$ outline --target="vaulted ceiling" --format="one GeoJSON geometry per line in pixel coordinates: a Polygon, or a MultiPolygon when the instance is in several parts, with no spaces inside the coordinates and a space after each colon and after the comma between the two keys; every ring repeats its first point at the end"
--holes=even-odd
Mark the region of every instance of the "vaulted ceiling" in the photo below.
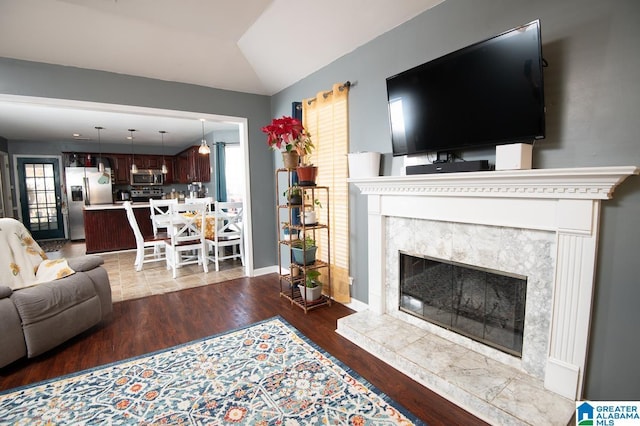
{"type": "MultiPolygon", "coordinates": [[[[0,0],[0,56],[4,57],[106,71],[243,92],[268,95],[276,93],[353,50],[441,2],[442,0],[254,0],[247,1],[227,0],[0,0]]],[[[13,130],[5,126],[0,128],[14,133],[1,135],[10,139],[22,139],[17,128],[13,130]]]]}

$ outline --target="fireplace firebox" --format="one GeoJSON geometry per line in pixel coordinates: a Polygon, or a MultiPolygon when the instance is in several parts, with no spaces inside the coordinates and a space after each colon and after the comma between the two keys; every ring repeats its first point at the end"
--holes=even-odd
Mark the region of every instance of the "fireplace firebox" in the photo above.
{"type": "Polygon", "coordinates": [[[515,356],[522,356],[527,278],[523,276],[400,251],[400,310],[515,356]]]}

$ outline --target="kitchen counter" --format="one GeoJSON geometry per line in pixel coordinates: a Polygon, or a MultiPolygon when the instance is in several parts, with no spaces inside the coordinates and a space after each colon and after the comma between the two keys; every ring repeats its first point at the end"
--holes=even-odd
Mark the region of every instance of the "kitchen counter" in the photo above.
{"type": "MultiPolygon", "coordinates": [[[[108,204],[84,206],[83,212],[84,220],[86,252],[87,254],[130,249],[136,249],[135,236],[127,218],[126,212],[122,203],[108,204]]],[[[153,235],[153,230],[150,215],[149,203],[133,203],[133,211],[143,236],[148,237],[153,235]]]]}
{"type": "MultiPolygon", "coordinates": [[[[92,211],[99,210],[122,209],[124,209],[123,202],[121,201],[116,201],[115,203],[109,204],[99,204],[84,206],[84,210],[92,211]]],[[[150,202],[132,202],[132,207],[135,209],[141,208],[145,208],[150,209],[150,202]]],[[[179,203],[183,203],[186,201],[180,200],[179,203]]],[[[187,198],[186,200],[192,200],[187,198]]]]}
{"type": "MultiPolygon", "coordinates": [[[[94,205],[84,206],[84,210],[92,211],[99,210],[122,209],[124,209],[123,202],[118,202],[111,204],[98,204],[94,205]]],[[[131,204],[134,209],[141,208],[145,208],[149,209],[151,205],[147,202],[135,202],[131,204]]]]}

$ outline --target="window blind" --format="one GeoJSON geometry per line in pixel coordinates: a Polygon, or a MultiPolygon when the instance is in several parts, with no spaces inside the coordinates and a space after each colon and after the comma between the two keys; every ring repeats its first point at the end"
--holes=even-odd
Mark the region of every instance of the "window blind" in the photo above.
{"type": "MultiPolygon", "coordinates": [[[[323,204],[322,209],[329,208],[330,242],[328,241],[325,233],[320,233],[318,241],[320,259],[327,259],[327,246],[331,247],[331,259],[332,292],[335,300],[344,303],[350,302],[349,276],[349,231],[348,186],[347,180],[348,174],[347,156],[348,148],[348,87],[340,83],[334,85],[331,91],[318,93],[317,97],[303,100],[303,122],[306,129],[310,132],[315,148],[312,154],[304,160],[318,166],[317,185],[329,187],[329,207],[323,204]]],[[[325,217],[326,212],[320,210],[320,217],[325,217]]]]}

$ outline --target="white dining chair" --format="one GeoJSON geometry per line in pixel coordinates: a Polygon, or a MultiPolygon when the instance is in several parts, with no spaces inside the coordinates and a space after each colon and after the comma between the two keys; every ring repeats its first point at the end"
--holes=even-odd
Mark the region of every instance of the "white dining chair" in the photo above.
{"type": "Polygon", "coordinates": [[[153,230],[154,235],[158,235],[159,229],[167,229],[169,220],[168,219],[168,206],[178,203],[178,198],[172,199],[149,199],[150,209],[151,214],[150,214],[153,230]]]}
{"type": "Polygon", "coordinates": [[[205,217],[207,209],[206,204],[202,202],[186,202],[184,203],[173,204],[169,206],[169,224],[168,231],[170,236],[165,243],[167,269],[173,269],[173,278],[177,278],[177,269],[185,265],[196,264],[202,265],[204,272],[208,272],[207,245],[205,237],[205,217]]]}
{"type": "Polygon", "coordinates": [[[130,201],[125,201],[123,205],[125,209],[128,221],[133,231],[136,243],[136,257],[134,263],[136,271],[142,271],[144,263],[157,262],[166,260],[165,242],[168,237],[167,233],[160,232],[153,236],[145,238],[142,234],[138,224],[130,201]],[[152,251],[147,251],[152,248],[152,251]]]}
{"type": "Polygon", "coordinates": [[[221,260],[236,259],[240,259],[243,266],[244,264],[243,211],[243,202],[223,202],[215,201],[213,213],[215,224],[215,230],[213,239],[207,239],[209,254],[209,259],[214,262],[216,271],[219,271],[219,264],[221,260]],[[231,247],[231,254],[226,253],[226,247],[231,247]]]}

